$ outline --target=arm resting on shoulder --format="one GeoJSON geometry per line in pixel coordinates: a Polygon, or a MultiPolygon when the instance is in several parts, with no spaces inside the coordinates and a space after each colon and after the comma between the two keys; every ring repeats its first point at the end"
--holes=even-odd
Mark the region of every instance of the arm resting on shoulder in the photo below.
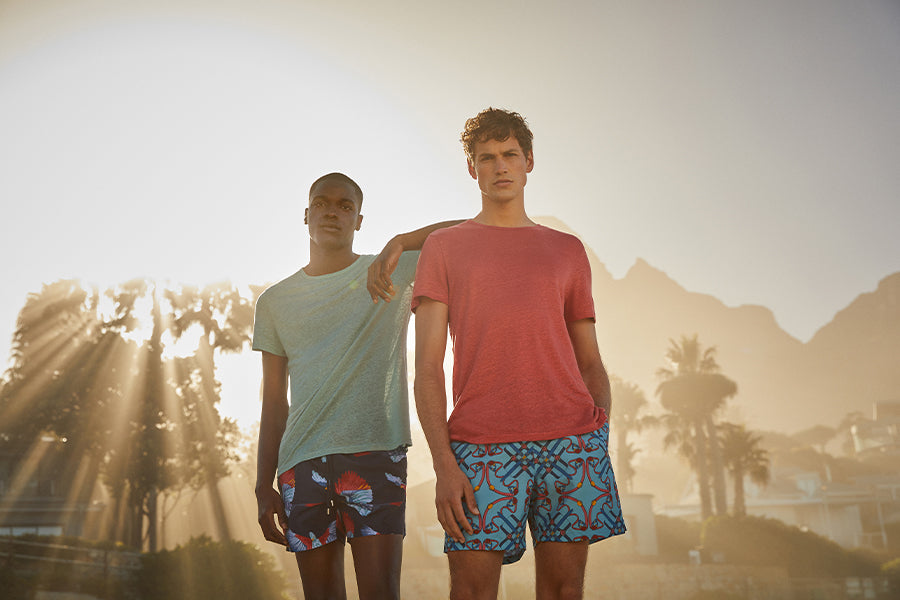
{"type": "Polygon", "coordinates": [[[583,379],[596,405],[605,411],[608,419],[611,414],[611,395],[609,378],[600,354],[596,334],[594,319],[582,319],[577,321],[567,323],[568,332],[575,354],[578,366],[583,379]]]}
{"type": "Polygon", "coordinates": [[[377,303],[379,298],[388,302],[395,293],[392,283],[391,276],[398,264],[399,259],[402,252],[420,250],[428,236],[436,230],[460,224],[464,220],[455,220],[436,223],[413,231],[396,235],[387,243],[382,251],[371,264],[368,271],[367,288],[374,302],[377,303]]]}
{"type": "Polygon", "coordinates": [[[283,531],[287,528],[287,518],[280,493],[274,486],[277,470],[279,446],[286,426],[288,411],[288,381],[287,358],[263,351],[262,355],[263,375],[263,393],[258,446],[257,475],[255,490],[258,506],[258,521],[263,532],[265,539],[283,545],[287,544],[283,531]]]}
{"type": "Polygon", "coordinates": [[[447,534],[458,542],[464,541],[462,530],[470,534],[474,531],[464,511],[464,503],[472,514],[479,514],[474,498],[474,491],[468,479],[459,467],[450,445],[446,413],[447,403],[443,365],[447,342],[448,308],[446,304],[422,297],[416,311],[415,326],[416,331],[415,374],[414,390],[417,413],[431,451],[436,478],[436,506],[439,521],[447,534]]]}

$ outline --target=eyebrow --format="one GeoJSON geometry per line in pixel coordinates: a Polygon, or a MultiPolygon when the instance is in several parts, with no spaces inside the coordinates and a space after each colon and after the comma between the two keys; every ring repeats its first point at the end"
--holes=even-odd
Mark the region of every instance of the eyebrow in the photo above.
{"type": "MultiPolygon", "coordinates": [[[[355,205],[356,201],[354,198],[345,196],[338,199],[338,202],[342,202],[351,203],[355,205]]],[[[310,199],[311,202],[317,200],[327,200],[329,196],[322,194],[317,194],[310,199]]]]}

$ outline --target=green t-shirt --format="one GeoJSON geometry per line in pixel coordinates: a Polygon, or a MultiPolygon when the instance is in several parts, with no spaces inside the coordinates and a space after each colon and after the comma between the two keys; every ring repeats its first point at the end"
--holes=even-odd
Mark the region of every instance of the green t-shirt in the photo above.
{"type": "Polygon", "coordinates": [[[403,252],[392,278],[396,295],[391,301],[374,304],[366,288],[367,269],[376,256],[365,254],[344,270],[312,278],[301,270],[267,289],[257,301],[252,349],[287,357],[290,383],[290,408],[279,451],[278,470],[279,475],[302,461],[330,454],[392,449],[411,442],[409,419],[406,344],[414,275],[419,252],[403,252]]]}

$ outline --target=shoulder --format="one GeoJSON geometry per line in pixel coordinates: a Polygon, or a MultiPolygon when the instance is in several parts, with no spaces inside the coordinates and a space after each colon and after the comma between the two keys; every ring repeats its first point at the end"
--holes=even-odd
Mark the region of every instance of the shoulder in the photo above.
{"type": "Polygon", "coordinates": [[[561,249],[571,252],[577,252],[582,253],[585,251],[583,242],[577,236],[541,225],[538,225],[538,233],[544,237],[548,242],[553,244],[561,249]]]}
{"type": "Polygon", "coordinates": [[[271,285],[264,290],[257,300],[257,305],[264,303],[269,302],[286,292],[297,287],[304,275],[301,268],[295,273],[271,285]]]}
{"type": "Polygon", "coordinates": [[[448,227],[436,230],[430,233],[426,241],[431,240],[438,240],[440,241],[457,239],[466,235],[473,231],[473,221],[464,221],[464,222],[448,227]]]}

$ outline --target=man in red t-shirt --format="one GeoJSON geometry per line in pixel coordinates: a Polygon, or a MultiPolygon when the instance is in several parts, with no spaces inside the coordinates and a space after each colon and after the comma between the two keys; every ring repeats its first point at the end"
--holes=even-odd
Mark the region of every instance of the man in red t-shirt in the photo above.
{"type": "Polygon", "coordinates": [[[526,522],[535,548],[537,598],[581,598],[589,544],[626,531],[607,449],[610,388],[596,338],[589,263],[578,238],[533,223],[524,210],[524,185],[534,165],[531,132],[520,114],[489,108],[468,121],[462,136],[470,173],[481,190],[482,210],[473,220],[433,233],[422,248],[413,295],[413,309],[416,314],[416,407],[435,463],[437,516],[444,530],[451,577],[451,598],[496,598],[502,564],[518,561],[524,551],[526,522]],[[448,330],[453,341],[453,410],[448,420],[443,366],[448,330]]]}

